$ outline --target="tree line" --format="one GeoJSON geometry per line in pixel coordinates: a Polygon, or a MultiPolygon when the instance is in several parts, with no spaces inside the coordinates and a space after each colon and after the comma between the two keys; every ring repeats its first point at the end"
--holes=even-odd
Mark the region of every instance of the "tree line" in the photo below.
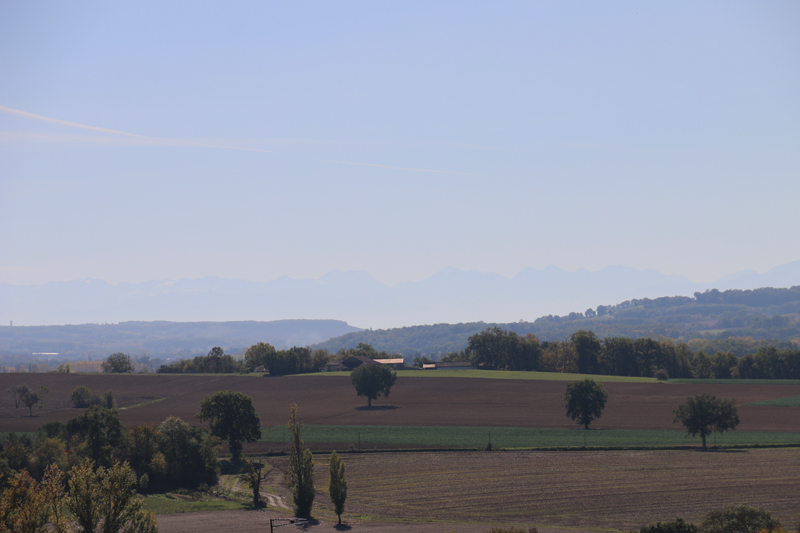
{"type": "MultiPolygon", "coordinates": [[[[365,356],[372,359],[384,359],[403,356],[376,350],[366,343],[359,343],[356,347],[348,349],[341,348],[335,355],[324,349],[295,346],[287,349],[279,350],[269,343],[260,342],[248,347],[242,360],[226,353],[219,347],[213,347],[206,356],[197,356],[192,359],[181,359],[173,363],[160,365],[157,373],[244,373],[258,371],[267,372],[271,375],[283,375],[318,372],[328,363],[345,359],[352,356],[365,356]]],[[[109,368],[125,370],[109,370],[109,372],[130,372],[129,367],[121,364],[109,368]]],[[[119,359],[123,354],[112,354],[109,358],[119,359]]],[[[104,370],[109,361],[105,361],[104,370]]]]}
{"type": "Polygon", "coordinates": [[[738,357],[731,352],[718,352],[711,357],[702,351],[693,354],[686,343],[665,340],[660,342],[649,338],[608,337],[600,340],[592,331],[581,330],[574,333],[566,340],[542,342],[533,334],[521,335],[495,326],[471,336],[467,348],[461,352],[451,354],[443,360],[470,360],[477,368],[558,372],[569,372],[607,375],[649,377],[740,379],[800,379],[800,350],[778,350],[773,347],[763,347],[753,354],[738,357]]]}

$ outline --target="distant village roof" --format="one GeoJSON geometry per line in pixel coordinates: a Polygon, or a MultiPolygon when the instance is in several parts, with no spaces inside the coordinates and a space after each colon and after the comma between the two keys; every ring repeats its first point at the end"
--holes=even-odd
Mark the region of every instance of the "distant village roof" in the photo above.
{"type": "Polygon", "coordinates": [[[436,368],[436,364],[434,363],[429,363],[431,364],[425,363],[423,363],[422,368],[425,369],[434,369],[436,368]]]}
{"type": "Polygon", "coordinates": [[[394,358],[392,359],[376,359],[375,362],[382,364],[388,365],[399,364],[404,364],[404,359],[402,358],[394,358]]]}

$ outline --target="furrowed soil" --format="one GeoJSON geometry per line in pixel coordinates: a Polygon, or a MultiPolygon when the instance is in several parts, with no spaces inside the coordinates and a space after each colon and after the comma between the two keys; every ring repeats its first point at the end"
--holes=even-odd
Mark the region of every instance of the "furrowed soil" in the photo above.
{"type": "Polygon", "coordinates": [[[708,511],[727,505],[744,503],[768,509],[787,526],[794,526],[800,518],[800,453],[793,449],[732,452],[667,451],[637,452],[451,452],[420,454],[407,453],[347,455],[344,459],[352,488],[349,494],[349,512],[378,517],[510,522],[546,526],[632,530],[652,522],[673,520],[677,517],[699,522],[708,511]]]}
{"type": "MultiPolygon", "coordinates": [[[[357,397],[348,377],[316,376],[269,377],[182,375],[0,374],[0,391],[5,391],[9,386],[24,383],[35,389],[44,384],[50,389],[43,409],[36,407],[31,418],[27,408],[15,409],[10,394],[5,393],[0,402],[0,431],[33,431],[48,421],[65,422],[83,412],[70,406],[68,398],[73,387],[83,384],[99,395],[111,389],[121,407],[120,419],[127,426],[145,423],[158,424],[171,415],[202,426],[194,417],[203,398],[221,390],[239,391],[252,396],[263,427],[286,424],[290,403],[297,403],[302,421],[309,424],[346,425],[519,427],[526,428],[575,428],[575,424],[565,416],[563,404],[565,382],[466,378],[398,378],[390,396],[373,402],[374,409],[365,409],[366,400],[357,397]]],[[[610,396],[602,418],[591,424],[595,429],[680,429],[673,421],[673,410],[690,395],[709,393],[724,398],[735,398],[739,405],[740,431],[800,432],[800,407],[742,405],[752,402],[774,400],[800,395],[800,385],[610,383],[603,383],[610,396]]]]}
{"type": "MultiPolygon", "coordinates": [[[[537,527],[541,531],[630,531],[658,521],[668,521],[680,517],[699,524],[710,510],[741,503],[767,509],[789,529],[800,521],[800,454],[796,449],[763,449],[732,452],[669,451],[543,452],[445,452],[365,454],[343,454],[349,487],[344,520],[349,530],[384,532],[406,531],[439,532],[452,531],[481,532],[497,526],[537,527]]],[[[201,533],[219,530],[234,531],[256,530],[266,526],[269,515],[256,512],[222,512],[181,515],[158,515],[161,533],[190,530],[201,533]]],[[[318,488],[314,514],[319,523],[309,529],[332,529],[336,521],[327,494],[328,456],[315,456],[315,479],[318,488]]],[[[286,458],[269,458],[277,470],[286,472],[286,458]]],[[[283,489],[284,500],[291,501],[287,490],[283,489]]]]}

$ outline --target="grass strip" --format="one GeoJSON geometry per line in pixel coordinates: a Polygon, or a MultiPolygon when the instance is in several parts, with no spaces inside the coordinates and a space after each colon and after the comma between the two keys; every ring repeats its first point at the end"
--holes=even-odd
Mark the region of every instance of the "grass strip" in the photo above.
{"type": "Polygon", "coordinates": [[[2,431],[4,432],[0,432],[0,443],[5,442],[8,438],[12,434],[17,437],[21,437],[26,436],[33,440],[37,436],[37,432],[8,432],[2,431]]]}
{"type": "MultiPolygon", "coordinates": [[[[555,428],[468,427],[416,426],[342,426],[305,424],[303,432],[304,440],[308,443],[325,443],[345,449],[365,449],[390,446],[428,448],[483,449],[490,440],[494,448],[537,448],[596,447],[651,447],[697,445],[701,442],[700,438],[687,437],[684,431],[678,430],[573,429],[555,428]]],[[[716,435],[716,444],[724,446],[763,445],[790,444],[800,445],[800,433],[758,432],[744,432],[734,431],[716,435]]],[[[284,425],[262,429],[262,440],[280,448],[290,441],[284,425]]],[[[709,445],[715,442],[713,436],[708,439],[709,445]]]]}
{"type": "Polygon", "coordinates": [[[200,511],[231,510],[244,508],[243,504],[239,502],[220,500],[202,500],[194,501],[177,498],[167,494],[155,494],[144,497],[144,508],[157,514],[165,514],[195,512],[200,511]]]}
{"type": "MultiPolygon", "coordinates": [[[[657,383],[655,378],[619,376],[596,375],[569,373],[522,371],[494,370],[465,369],[460,370],[434,369],[436,370],[397,370],[397,376],[403,378],[407,377],[426,378],[433,377],[466,378],[501,379],[559,381],[573,381],[591,378],[598,382],[623,382],[646,383],[657,383]]],[[[320,372],[318,373],[300,374],[292,375],[297,377],[308,376],[349,376],[350,372],[320,372]]]]}
{"type": "Polygon", "coordinates": [[[166,399],[166,397],[160,397],[162,398],[157,398],[155,399],[142,402],[130,406],[124,407],[119,407],[118,410],[124,410],[131,409],[151,404],[156,403],[162,401],[166,399]]]}
{"type": "Polygon", "coordinates": [[[749,403],[744,405],[751,406],[767,406],[790,407],[800,407],[800,396],[791,396],[793,397],[788,397],[776,399],[759,401],[749,403]]]}
{"type": "Polygon", "coordinates": [[[686,379],[675,378],[677,379],[671,379],[667,382],[677,384],[709,384],[732,385],[800,385],[800,380],[794,379],[702,379],[698,378],[686,379]]]}

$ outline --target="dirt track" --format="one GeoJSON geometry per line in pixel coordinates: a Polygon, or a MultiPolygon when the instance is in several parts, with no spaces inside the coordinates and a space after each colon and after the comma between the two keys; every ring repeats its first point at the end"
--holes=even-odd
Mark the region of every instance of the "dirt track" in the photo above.
{"type": "MultiPolygon", "coordinates": [[[[46,422],[53,420],[64,422],[80,414],[80,410],[67,407],[69,393],[76,385],[86,385],[96,394],[112,389],[121,405],[131,405],[150,398],[166,399],[120,411],[123,424],[159,423],[172,414],[192,423],[204,396],[226,388],[252,395],[263,426],[283,425],[288,417],[290,402],[298,403],[303,421],[310,424],[367,425],[423,425],[521,427],[574,427],[574,423],[564,416],[563,397],[566,382],[467,378],[399,378],[389,398],[377,400],[374,405],[393,405],[395,409],[369,411],[357,409],[366,403],[356,396],[347,376],[256,377],[184,375],[88,375],[52,374],[0,374],[0,390],[5,391],[10,385],[24,383],[31,387],[48,386],[51,392],[46,401],[46,409],[34,409],[34,417],[27,417],[27,409],[14,409],[10,395],[6,394],[0,402],[0,431],[33,431],[46,422]]],[[[599,429],[674,429],[672,410],[687,397],[705,392],[728,398],[736,398],[739,404],[740,431],[800,431],[800,407],[749,407],[740,405],[754,401],[800,395],[800,385],[737,385],[715,384],[690,385],[645,383],[604,383],[610,397],[603,417],[592,425],[599,429]]]]}

